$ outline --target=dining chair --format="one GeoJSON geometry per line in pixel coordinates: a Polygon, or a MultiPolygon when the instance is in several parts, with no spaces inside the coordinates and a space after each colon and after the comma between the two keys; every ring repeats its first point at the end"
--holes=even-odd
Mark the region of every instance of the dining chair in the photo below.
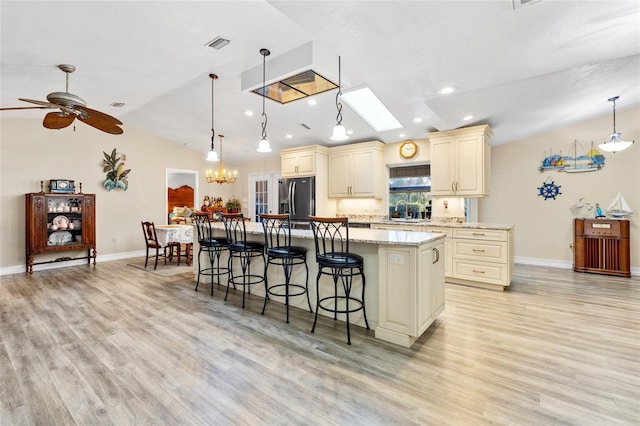
{"type": "Polygon", "coordinates": [[[147,267],[150,249],[155,251],[155,258],[154,271],[157,267],[159,257],[163,257],[166,265],[167,259],[172,260],[173,256],[173,250],[176,244],[170,243],[163,245],[159,243],[156,232],[154,222],[145,221],[141,221],[142,228],[146,243],[146,249],[145,268],[147,267]],[[162,248],[162,254],[159,253],[162,248]]]}

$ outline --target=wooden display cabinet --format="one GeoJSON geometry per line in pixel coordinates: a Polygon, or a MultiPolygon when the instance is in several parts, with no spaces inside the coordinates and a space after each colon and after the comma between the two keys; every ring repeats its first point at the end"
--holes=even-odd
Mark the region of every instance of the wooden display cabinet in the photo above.
{"type": "Polygon", "coordinates": [[[585,272],[630,277],[630,245],[629,220],[601,219],[574,219],[574,272],[585,272]]]}
{"type": "Polygon", "coordinates": [[[26,197],[26,243],[26,266],[28,274],[32,274],[34,265],[82,259],[87,259],[87,264],[96,263],[95,210],[95,194],[78,194],[28,193],[26,197]],[[81,250],[86,250],[86,256],[73,257],[63,256],[50,261],[35,262],[35,255],[50,254],[81,250]]]}

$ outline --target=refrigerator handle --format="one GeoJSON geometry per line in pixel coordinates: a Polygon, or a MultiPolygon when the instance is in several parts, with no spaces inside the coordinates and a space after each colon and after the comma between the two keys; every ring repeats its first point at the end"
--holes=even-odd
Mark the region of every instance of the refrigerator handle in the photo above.
{"type": "Polygon", "coordinates": [[[296,182],[292,182],[292,195],[291,200],[292,212],[291,212],[294,216],[297,214],[296,209],[296,182]]]}
{"type": "Polygon", "coordinates": [[[292,212],[292,198],[293,182],[289,182],[288,189],[288,200],[287,198],[288,204],[288,213],[291,214],[292,212]]]}

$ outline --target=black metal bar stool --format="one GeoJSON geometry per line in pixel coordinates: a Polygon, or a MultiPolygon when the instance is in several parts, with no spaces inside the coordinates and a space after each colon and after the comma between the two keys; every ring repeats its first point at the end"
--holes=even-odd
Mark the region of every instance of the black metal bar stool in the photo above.
{"type": "Polygon", "coordinates": [[[365,288],[364,259],[360,255],[349,252],[349,233],[348,218],[344,217],[332,218],[309,216],[310,222],[314,236],[318,269],[316,284],[316,308],[314,322],[311,332],[314,332],[317,321],[319,309],[334,313],[334,320],[337,319],[337,314],[342,313],[346,315],[347,342],[350,346],[350,325],[349,314],[362,310],[365,322],[366,328],[370,330],[366,315],[365,302],[365,288]],[[332,295],[320,298],[320,280],[322,275],[327,275],[333,278],[334,290],[332,295]],[[362,281],[362,293],[360,298],[351,294],[353,278],[361,275],[362,281]],[[342,292],[339,293],[338,280],[342,285],[342,292]],[[350,301],[356,305],[350,307],[350,301]]]}
{"type": "MultiPolygon", "coordinates": [[[[266,262],[264,254],[264,244],[259,242],[248,242],[246,238],[246,230],[244,218],[242,213],[236,213],[232,214],[222,214],[222,218],[225,228],[230,251],[228,263],[229,275],[229,284],[234,285],[241,284],[243,289],[242,302],[242,308],[245,308],[245,293],[250,291],[250,286],[265,282],[266,270],[266,262]],[[256,257],[262,257],[265,269],[263,275],[251,274],[251,260],[256,257]],[[233,259],[239,259],[242,272],[242,277],[235,276],[233,272],[233,259]]],[[[229,285],[228,285],[224,300],[227,300],[229,285]]]]}
{"type": "Polygon", "coordinates": [[[211,276],[211,295],[213,295],[213,289],[214,283],[220,285],[220,277],[224,275],[229,275],[229,267],[221,267],[220,262],[221,253],[228,250],[228,245],[227,238],[214,237],[208,213],[199,213],[195,212],[192,214],[197,230],[199,247],[198,258],[198,270],[197,281],[195,291],[197,291],[201,274],[211,276]],[[209,268],[203,268],[201,262],[201,252],[206,252],[209,258],[209,268]],[[213,278],[217,277],[217,282],[213,278]]]}
{"type": "Polygon", "coordinates": [[[287,214],[261,214],[260,216],[264,231],[267,260],[265,271],[265,282],[266,292],[262,314],[264,314],[269,296],[285,297],[286,310],[286,323],[289,323],[289,298],[295,296],[306,295],[309,311],[312,312],[308,291],[308,267],[306,261],[307,248],[291,245],[291,237],[290,216],[287,214]],[[282,266],[284,274],[285,283],[269,284],[268,279],[268,268],[270,264],[282,266]],[[306,275],[304,284],[291,284],[290,279],[294,265],[305,265],[306,275]]]}

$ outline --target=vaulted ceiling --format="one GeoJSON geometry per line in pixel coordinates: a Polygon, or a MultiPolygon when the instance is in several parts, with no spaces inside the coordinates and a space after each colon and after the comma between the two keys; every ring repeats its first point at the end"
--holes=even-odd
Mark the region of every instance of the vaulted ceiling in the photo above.
{"type": "MultiPolygon", "coordinates": [[[[424,137],[427,132],[483,123],[490,124],[495,134],[492,143],[501,144],[612,112],[609,97],[619,94],[618,111],[640,106],[640,1],[530,1],[520,5],[520,0],[472,1],[109,1],[4,1],[0,2],[1,36],[1,107],[30,106],[17,98],[45,100],[48,93],[65,89],[64,75],[56,65],[69,62],[78,68],[70,77],[69,91],[84,98],[88,106],[119,118],[126,126],[133,126],[204,153],[209,150],[211,131],[211,72],[220,76],[215,85],[215,131],[225,135],[224,161],[236,163],[265,156],[276,156],[279,149],[316,143],[330,146],[329,136],[336,121],[335,90],[313,96],[316,106],[302,99],[283,105],[267,100],[267,134],[274,150],[270,155],[255,152],[261,133],[261,97],[242,88],[242,73],[262,69],[261,47],[272,51],[266,62],[267,83],[299,70],[287,68],[288,54],[298,47],[313,46],[312,69],[333,81],[338,81],[338,55],[342,58],[342,91],[366,85],[378,95],[405,128],[377,133],[346,105],[343,109],[343,124],[353,132],[350,141],[380,140],[387,143],[424,137]],[[205,45],[219,35],[231,41],[219,51],[205,45]],[[455,86],[457,91],[446,96],[437,93],[443,86],[455,86]],[[109,106],[114,102],[126,103],[120,108],[109,106]]],[[[43,110],[2,111],[0,117],[44,117],[43,110]]],[[[612,129],[604,128],[593,140],[604,141],[612,129]]],[[[623,134],[625,123],[616,123],[623,134]]]]}

